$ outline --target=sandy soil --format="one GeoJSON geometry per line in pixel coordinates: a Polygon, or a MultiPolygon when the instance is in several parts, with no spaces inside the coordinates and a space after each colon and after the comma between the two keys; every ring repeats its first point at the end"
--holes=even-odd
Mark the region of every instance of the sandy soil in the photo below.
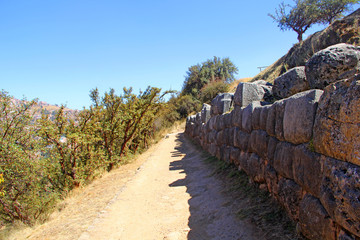
{"type": "Polygon", "coordinates": [[[182,133],[174,133],[167,136],[143,155],[135,162],[114,171],[98,180],[82,191],[67,200],[62,211],[53,215],[50,221],[45,224],[27,232],[23,232],[21,236],[13,237],[13,239],[76,239],[80,240],[101,239],[143,240],[177,240],[183,239],[196,240],[221,239],[225,240],[252,239],[262,239],[262,234],[255,229],[250,223],[241,221],[234,215],[239,206],[234,206],[235,199],[223,192],[224,183],[213,174],[213,169],[209,165],[204,163],[202,153],[186,140],[182,133]]]}

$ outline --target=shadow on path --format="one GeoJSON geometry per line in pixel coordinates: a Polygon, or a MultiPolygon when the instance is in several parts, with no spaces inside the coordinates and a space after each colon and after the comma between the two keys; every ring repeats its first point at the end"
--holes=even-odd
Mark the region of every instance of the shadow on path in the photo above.
{"type": "Polygon", "coordinates": [[[189,240],[207,240],[211,239],[234,240],[242,239],[246,240],[255,239],[261,239],[259,236],[254,238],[254,228],[248,224],[241,221],[235,216],[234,199],[229,194],[225,194],[224,188],[225,184],[213,174],[214,169],[203,161],[205,158],[200,150],[196,149],[185,137],[183,133],[177,135],[175,151],[172,152],[172,156],[184,156],[181,160],[170,162],[169,170],[182,170],[186,175],[185,179],[180,179],[168,185],[171,187],[185,186],[191,197],[188,202],[190,210],[189,224],[190,230],[188,237],[189,240]]]}

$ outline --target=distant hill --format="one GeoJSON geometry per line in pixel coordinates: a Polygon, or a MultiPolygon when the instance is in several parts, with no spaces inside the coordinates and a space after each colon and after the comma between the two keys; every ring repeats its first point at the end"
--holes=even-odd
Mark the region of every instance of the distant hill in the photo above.
{"type": "MultiPolygon", "coordinates": [[[[57,112],[59,111],[60,107],[61,106],[56,105],[52,105],[47,103],[43,101],[39,101],[35,107],[34,108],[35,112],[34,117],[35,121],[36,119],[40,119],[43,112],[44,113],[50,115],[50,119],[54,119],[57,112]]],[[[66,108],[65,107],[64,112],[68,114],[69,118],[75,118],[75,117],[78,112],[78,110],[68,109],[70,108],[66,108]]],[[[19,105],[23,104],[24,100],[21,100],[13,98],[12,100],[15,105],[19,105]]]]}
{"type": "Polygon", "coordinates": [[[340,43],[347,43],[359,46],[360,44],[360,34],[359,30],[360,16],[360,7],[358,10],[340,20],[335,21],[325,29],[322,31],[316,32],[301,43],[297,43],[290,49],[288,53],[254,77],[252,81],[263,79],[269,82],[273,82],[277,77],[294,67],[299,66],[304,66],[307,60],[315,53],[332,45],[340,43]]]}

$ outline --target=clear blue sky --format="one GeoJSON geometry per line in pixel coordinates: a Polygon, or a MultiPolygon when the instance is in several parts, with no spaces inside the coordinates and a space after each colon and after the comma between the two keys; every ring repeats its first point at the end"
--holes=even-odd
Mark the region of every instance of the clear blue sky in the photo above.
{"type": "MultiPolygon", "coordinates": [[[[255,76],[259,71],[256,67],[269,65],[286,53],[297,40],[294,31],[282,32],[267,14],[272,13],[281,1],[258,0],[254,1],[224,0],[220,1],[206,0],[155,0],[151,1],[139,0],[63,0],[59,1],[39,0],[0,1],[0,89],[4,89],[17,98],[27,97],[27,99],[38,98],[51,104],[67,104],[69,108],[79,109],[90,106],[89,91],[97,86],[102,93],[112,87],[120,94],[123,87],[133,87],[136,92],[140,89],[144,90],[148,85],[167,89],[180,90],[188,67],[216,56],[221,57],[229,57],[239,69],[238,78],[255,76]]],[[[324,27],[316,27],[307,32],[311,33],[324,27]]]]}

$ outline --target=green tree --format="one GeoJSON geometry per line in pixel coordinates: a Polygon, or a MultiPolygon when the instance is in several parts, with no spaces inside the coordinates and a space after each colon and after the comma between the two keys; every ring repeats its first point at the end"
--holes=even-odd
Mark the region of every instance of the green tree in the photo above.
{"type": "Polygon", "coordinates": [[[351,10],[352,5],[360,2],[359,0],[322,0],[318,2],[318,6],[320,10],[320,22],[330,24],[335,20],[340,18],[344,15],[342,14],[351,10]]]}
{"type": "Polygon", "coordinates": [[[350,10],[352,5],[356,3],[360,2],[360,0],[294,0],[294,6],[289,5],[282,2],[279,6],[275,11],[275,15],[269,13],[269,15],[274,21],[278,23],[278,27],[283,31],[288,30],[294,30],[298,35],[297,39],[301,43],[303,39],[303,35],[312,25],[317,24],[331,23],[335,20],[341,17],[343,13],[350,10]]]}
{"type": "Polygon", "coordinates": [[[317,0],[294,0],[295,5],[291,6],[282,2],[276,10],[275,15],[269,13],[269,15],[274,21],[278,23],[278,27],[283,31],[288,30],[294,30],[298,35],[297,40],[302,43],[303,38],[303,34],[314,24],[319,22],[320,14],[317,0]]]}
{"type": "Polygon", "coordinates": [[[220,58],[215,56],[213,59],[209,59],[201,64],[194,65],[190,67],[185,78],[183,89],[181,95],[190,95],[198,99],[199,99],[201,93],[201,89],[207,84],[212,82],[219,81],[223,82],[230,83],[235,79],[234,75],[238,72],[238,68],[231,62],[229,58],[220,59],[220,58]]]}
{"type": "Polygon", "coordinates": [[[0,225],[5,222],[13,222],[17,220],[30,224],[41,216],[54,202],[56,198],[56,194],[51,189],[50,184],[43,169],[40,154],[41,153],[36,134],[38,127],[33,121],[34,112],[32,108],[36,105],[36,101],[29,102],[24,100],[18,103],[9,96],[6,92],[2,91],[0,94],[0,173],[1,177],[0,190],[0,225]]]}
{"type": "Polygon", "coordinates": [[[201,102],[205,103],[209,103],[220,93],[228,92],[229,90],[229,84],[219,81],[214,81],[216,82],[212,82],[204,86],[201,90],[201,94],[200,98],[201,102]]]}

